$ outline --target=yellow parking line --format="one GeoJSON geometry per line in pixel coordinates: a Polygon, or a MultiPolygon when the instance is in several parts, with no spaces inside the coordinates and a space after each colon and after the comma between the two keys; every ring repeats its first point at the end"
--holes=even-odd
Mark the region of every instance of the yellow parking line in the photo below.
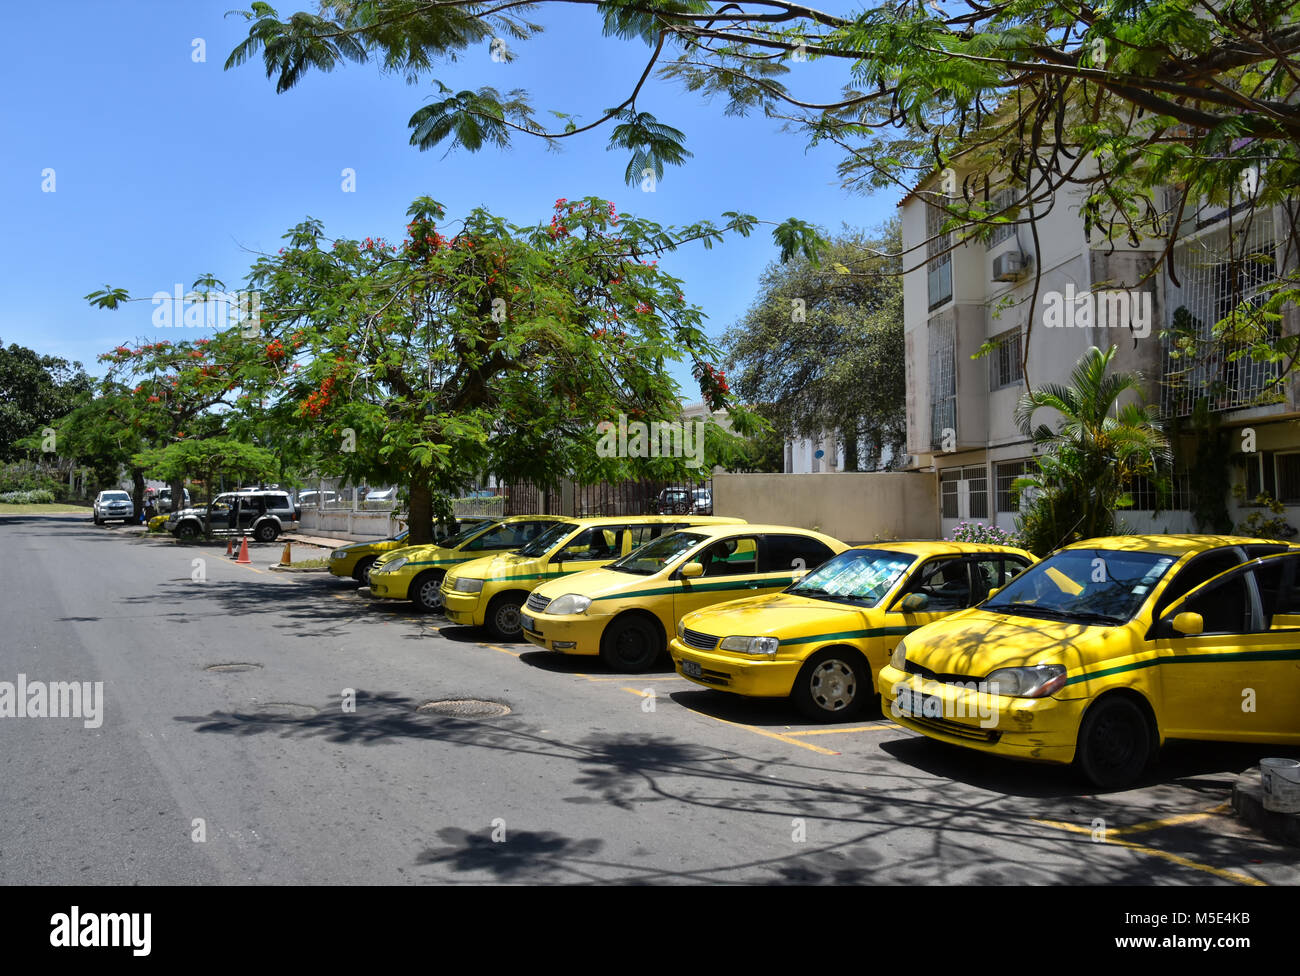
{"type": "Polygon", "coordinates": [[[784,733],[789,736],[804,736],[851,733],[869,731],[885,731],[890,729],[890,725],[875,725],[796,731],[784,733]]]}
{"type": "MultiPolygon", "coordinates": [[[[1240,873],[1190,860],[1181,856],[1121,839],[1112,840],[1108,838],[1105,843],[1130,849],[1137,852],[1161,858],[1181,866],[1190,868],[1242,884],[1254,886],[1269,886],[1265,882],[1240,873]]],[[[1092,834],[1092,829],[1075,824],[1037,819],[1035,823],[1077,833],[1092,834]]],[[[1120,832],[1111,830],[1112,835],[1120,832]]],[[[1169,818],[1175,820],[1180,818],[1169,818]]]]}
{"type": "Polygon", "coordinates": [[[825,755],[842,755],[837,751],[823,748],[780,733],[776,733],[750,725],[728,721],[706,713],[693,710],[693,713],[730,726],[747,730],[759,735],[774,739],[825,755]]]}
{"type": "Polygon", "coordinates": [[[520,652],[516,652],[496,645],[486,644],[480,644],[480,646],[508,654],[517,658],[520,657],[520,652]]]}
{"type": "Polygon", "coordinates": [[[1201,820],[1224,813],[1231,808],[1229,803],[1225,803],[1205,812],[1187,814],[1141,823],[1130,827],[1113,829],[1110,833],[1127,835],[1201,820]]]}
{"type": "MultiPolygon", "coordinates": [[[[592,683],[625,681],[628,680],[626,675],[610,677],[593,677],[583,674],[576,675],[585,678],[592,683]]],[[[637,680],[645,682],[673,681],[682,679],[670,677],[648,677],[637,680]]]]}

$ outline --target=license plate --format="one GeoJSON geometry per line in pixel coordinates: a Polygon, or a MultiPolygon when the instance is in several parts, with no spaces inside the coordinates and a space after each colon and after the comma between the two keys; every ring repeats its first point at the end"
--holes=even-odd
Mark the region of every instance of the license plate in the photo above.
{"type": "Polygon", "coordinates": [[[702,669],[699,663],[689,660],[682,660],[682,672],[685,676],[699,678],[702,674],[702,669]]]}
{"type": "Polygon", "coordinates": [[[896,706],[900,714],[915,717],[931,717],[942,716],[943,711],[941,699],[936,696],[921,694],[905,688],[900,689],[896,701],[896,706]]]}
{"type": "Polygon", "coordinates": [[[521,623],[523,628],[527,630],[536,632],[535,619],[525,614],[521,614],[521,623]]]}

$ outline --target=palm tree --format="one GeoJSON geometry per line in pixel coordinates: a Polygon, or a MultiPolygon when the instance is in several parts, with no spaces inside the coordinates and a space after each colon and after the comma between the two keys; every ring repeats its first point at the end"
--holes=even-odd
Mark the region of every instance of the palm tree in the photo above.
{"type": "Polygon", "coordinates": [[[1136,476],[1157,476],[1169,466],[1172,456],[1169,441],[1157,420],[1158,407],[1142,403],[1144,383],[1141,373],[1112,373],[1108,370],[1117,350],[1112,346],[1106,352],[1091,346],[1074,367],[1068,386],[1050,384],[1021,396],[1014,417],[1022,433],[1033,438],[1035,445],[1047,450],[1038,460],[1038,476],[1017,480],[1016,488],[1035,487],[1040,493],[1022,518],[1021,535],[1029,548],[1041,555],[1070,541],[1112,534],[1116,527],[1115,510],[1133,504],[1128,492],[1136,476]],[[1045,424],[1033,425],[1035,414],[1046,407],[1061,415],[1055,430],[1045,424]],[[1128,393],[1136,395],[1122,404],[1128,393]]]}

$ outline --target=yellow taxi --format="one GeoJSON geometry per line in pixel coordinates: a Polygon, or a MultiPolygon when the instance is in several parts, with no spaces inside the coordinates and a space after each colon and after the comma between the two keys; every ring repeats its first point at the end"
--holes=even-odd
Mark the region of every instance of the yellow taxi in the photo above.
{"type": "Polygon", "coordinates": [[[404,547],[386,552],[371,566],[369,578],[371,596],[378,599],[411,600],[419,609],[429,612],[441,611],[443,605],[440,589],[444,574],[453,566],[480,558],[486,554],[511,551],[520,548],[562,520],[559,516],[539,515],[524,515],[496,519],[470,527],[454,536],[434,544],[404,547]]]}
{"type": "Polygon", "coordinates": [[[521,634],[521,611],[532,590],[545,581],[597,569],[666,534],[693,525],[744,524],[744,519],[708,516],[676,515],[668,516],[618,516],[574,518],[558,522],[516,552],[474,560],[447,572],[441,590],[445,616],[456,624],[484,627],[497,639],[513,639],[521,634]]]}
{"type": "Polygon", "coordinates": [[[1231,537],[1158,535],[1100,538],[1077,543],[1055,552],[978,607],[930,625],[900,641],[880,676],[883,704],[899,724],[945,742],[1003,756],[1055,763],[1075,763],[1094,785],[1111,790],[1131,784],[1152,764],[1166,739],[1300,744],[1300,551],[1281,543],[1231,537]]]}
{"type": "Polygon", "coordinates": [[[607,666],[618,671],[646,671],[664,656],[667,642],[682,614],[724,601],[783,589],[805,570],[815,568],[847,548],[842,542],[816,532],[785,526],[761,525],[715,525],[694,527],[668,534],[604,568],[563,580],[542,583],[527,600],[522,619],[525,637],[539,647],[571,655],[599,655],[607,666]]]}
{"type": "MultiPolygon", "coordinates": [[[[370,568],[379,557],[385,553],[408,546],[406,540],[409,534],[409,529],[387,539],[349,544],[334,550],[331,554],[328,567],[330,574],[341,577],[349,577],[368,586],[370,568]]],[[[458,533],[468,528],[493,521],[486,517],[461,517],[456,519],[458,533]]]]}
{"type": "Polygon", "coordinates": [[[877,694],[876,677],[901,635],[979,602],[1034,563],[1034,556],[1022,550],[999,545],[940,541],[878,543],[845,550],[778,594],[735,601],[687,614],[679,622],[669,649],[679,675],[708,687],[752,697],[788,697],[810,720],[825,721],[853,718],[877,694]]]}

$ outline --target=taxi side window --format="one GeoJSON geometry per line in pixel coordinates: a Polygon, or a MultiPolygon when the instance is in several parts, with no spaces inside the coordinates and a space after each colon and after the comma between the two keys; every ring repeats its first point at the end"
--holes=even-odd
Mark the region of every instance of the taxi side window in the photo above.
{"type": "Polygon", "coordinates": [[[946,612],[965,608],[972,604],[972,594],[968,561],[949,558],[932,562],[922,567],[907,590],[908,593],[920,593],[928,597],[924,612],[946,612]]]}
{"type": "Polygon", "coordinates": [[[976,586],[975,599],[980,600],[986,598],[990,590],[1002,587],[1025,569],[1027,563],[1013,557],[997,556],[977,557],[971,561],[976,586]]]}
{"type": "Polygon", "coordinates": [[[757,567],[757,548],[756,541],[752,536],[721,540],[707,547],[691,560],[703,564],[705,577],[726,576],[756,573],[757,567]]]}
{"type": "Polygon", "coordinates": [[[1296,575],[1297,559],[1291,558],[1284,560],[1274,560],[1252,571],[1261,602],[1263,630],[1300,630],[1300,590],[1296,585],[1296,575]]]}
{"type": "Polygon", "coordinates": [[[1203,634],[1242,634],[1254,632],[1253,619],[1253,605],[1247,585],[1247,574],[1241,573],[1209,587],[1179,606],[1179,612],[1193,612],[1203,616],[1203,634]]]}
{"type": "Polygon", "coordinates": [[[627,531],[631,536],[631,549],[635,549],[661,536],[676,530],[680,526],[661,524],[644,524],[629,527],[627,531]]]}
{"type": "Polygon", "coordinates": [[[1167,607],[1199,585],[1241,564],[1243,560],[1236,549],[1220,549],[1199,555],[1191,560],[1170,583],[1162,593],[1154,611],[1154,619],[1158,619],[1167,607]]]}
{"type": "Polygon", "coordinates": [[[559,561],[608,561],[617,558],[621,553],[620,545],[623,527],[591,527],[580,533],[555,557],[559,561]]]}
{"type": "Polygon", "coordinates": [[[829,547],[817,540],[796,535],[783,535],[771,534],[763,537],[762,554],[759,571],[765,573],[789,573],[797,569],[813,570],[834,555],[829,547]]]}

